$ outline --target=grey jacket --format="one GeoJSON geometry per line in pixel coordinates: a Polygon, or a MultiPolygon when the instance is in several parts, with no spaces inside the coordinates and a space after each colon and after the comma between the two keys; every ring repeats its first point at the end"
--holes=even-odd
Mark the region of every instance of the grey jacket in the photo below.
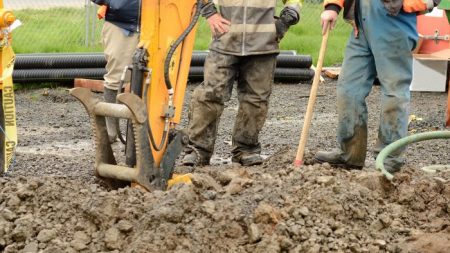
{"type": "MultiPolygon", "coordinates": [[[[210,49],[221,53],[241,56],[267,54],[279,52],[279,46],[277,40],[275,21],[275,9],[277,0],[216,0],[216,5],[210,3],[203,9],[203,16],[208,17],[217,13],[217,6],[221,16],[231,22],[230,31],[218,37],[214,38],[210,45],[210,49]]],[[[290,0],[288,3],[290,7],[294,9],[298,12],[300,11],[300,0],[290,0]]],[[[288,1],[282,0],[285,4],[288,1]]]]}

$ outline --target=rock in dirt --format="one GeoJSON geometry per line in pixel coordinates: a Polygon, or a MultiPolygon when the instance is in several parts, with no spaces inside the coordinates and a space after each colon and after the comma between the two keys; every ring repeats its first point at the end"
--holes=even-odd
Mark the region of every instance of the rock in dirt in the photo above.
{"type": "Polygon", "coordinates": [[[7,221],[14,221],[17,217],[17,215],[13,212],[8,209],[4,208],[6,209],[0,210],[0,214],[1,213],[3,218],[7,221]]]}
{"type": "Polygon", "coordinates": [[[299,214],[300,214],[304,217],[305,217],[309,215],[309,209],[306,207],[304,206],[298,209],[299,214]]]}
{"type": "Polygon", "coordinates": [[[253,243],[260,241],[262,236],[257,224],[252,223],[248,228],[248,233],[250,242],[253,243]]]}
{"type": "Polygon", "coordinates": [[[122,244],[120,240],[120,232],[118,229],[114,228],[110,228],[105,232],[105,236],[104,240],[106,247],[110,250],[117,250],[121,249],[121,244],[122,244]]]}
{"type": "Polygon", "coordinates": [[[279,242],[275,236],[270,236],[272,237],[266,237],[260,242],[259,242],[255,251],[255,253],[277,253],[281,252],[281,248],[279,242]]]}
{"type": "Polygon", "coordinates": [[[37,236],[37,240],[42,243],[45,243],[50,241],[56,237],[57,233],[57,231],[53,229],[44,229],[40,231],[37,236]]]}
{"type": "Polygon", "coordinates": [[[38,244],[36,242],[32,242],[28,244],[27,244],[22,250],[23,253],[37,253],[38,251],[38,244]]]}
{"type": "Polygon", "coordinates": [[[126,233],[131,232],[133,228],[133,224],[130,222],[126,220],[120,220],[117,225],[118,230],[124,233],[126,233]]]}
{"type": "Polygon", "coordinates": [[[225,189],[226,193],[232,195],[240,193],[243,189],[252,184],[253,181],[249,179],[244,178],[240,178],[236,177],[237,178],[233,178],[229,184],[225,189]]]}
{"type": "Polygon", "coordinates": [[[91,242],[91,238],[85,232],[81,231],[77,231],[74,235],[74,239],[72,240],[70,244],[74,249],[79,251],[82,250],[86,249],[88,244],[91,242]]]}
{"type": "Polygon", "coordinates": [[[222,188],[221,187],[211,176],[203,174],[192,174],[191,177],[192,182],[197,188],[201,188],[207,190],[213,190],[218,191],[222,188]]]}
{"type": "Polygon", "coordinates": [[[265,203],[260,203],[257,207],[254,212],[254,221],[257,223],[278,223],[280,219],[280,212],[276,209],[270,205],[265,203]]]}
{"type": "Polygon", "coordinates": [[[216,209],[216,207],[214,201],[205,201],[202,205],[202,210],[206,213],[210,215],[213,215],[215,213],[216,209]]]}
{"type": "Polygon", "coordinates": [[[333,176],[320,176],[316,178],[316,182],[319,184],[323,184],[324,186],[328,186],[333,184],[335,181],[335,180],[333,176]]]}
{"type": "Polygon", "coordinates": [[[409,253],[422,252],[445,253],[450,252],[450,233],[427,233],[425,234],[421,234],[407,240],[399,245],[399,246],[403,251],[409,253]]]}

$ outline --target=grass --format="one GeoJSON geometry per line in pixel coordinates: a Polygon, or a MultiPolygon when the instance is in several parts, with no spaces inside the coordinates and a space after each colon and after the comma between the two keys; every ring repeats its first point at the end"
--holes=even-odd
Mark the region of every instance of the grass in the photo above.
{"type": "MultiPolygon", "coordinates": [[[[15,30],[13,43],[16,53],[27,53],[68,52],[97,52],[102,51],[100,40],[101,23],[99,21],[96,28],[97,43],[93,46],[89,47],[85,47],[85,14],[83,9],[63,8],[57,8],[48,10],[27,10],[15,11],[16,16],[23,22],[23,26],[15,30]]],[[[296,50],[299,54],[312,55],[315,64],[317,59],[321,43],[321,29],[319,19],[322,8],[321,4],[304,4],[301,15],[302,15],[300,23],[292,27],[280,44],[282,50],[296,50]]],[[[327,52],[324,65],[328,66],[341,63],[346,42],[350,33],[351,27],[340,18],[337,28],[330,35],[327,52]]],[[[195,50],[203,50],[207,49],[210,41],[210,33],[209,28],[205,20],[201,18],[197,35],[197,39],[195,45],[195,50]]]]}
{"type": "MultiPolygon", "coordinates": [[[[17,18],[24,24],[14,31],[14,37],[13,46],[16,53],[37,53],[60,52],[94,52],[103,51],[100,43],[93,47],[85,47],[85,14],[83,9],[69,8],[54,8],[49,10],[22,10],[14,12],[17,18]]],[[[99,38],[100,29],[97,29],[97,38],[99,38]]]]}

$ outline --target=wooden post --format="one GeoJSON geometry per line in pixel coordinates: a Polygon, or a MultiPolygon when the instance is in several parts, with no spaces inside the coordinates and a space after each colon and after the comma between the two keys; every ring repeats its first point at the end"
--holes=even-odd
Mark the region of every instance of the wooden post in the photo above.
{"type": "Polygon", "coordinates": [[[103,81],[101,80],[99,80],[85,79],[78,78],[74,80],[74,87],[79,87],[88,88],[92,90],[93,91],[99,92],[103,92],[103,81]]]}

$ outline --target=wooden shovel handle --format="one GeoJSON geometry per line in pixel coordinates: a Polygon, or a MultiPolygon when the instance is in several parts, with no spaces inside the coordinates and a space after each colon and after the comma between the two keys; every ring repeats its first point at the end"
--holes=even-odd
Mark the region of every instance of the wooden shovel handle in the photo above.
{"type": "Polygon", "coordinates": [[[305,116],[303,127],[301,134],[297,152],[294,164],[299,167],[303,164],[303,160],[305,148],[308,136],[309,129],[311,124],[314,109],[315,101],[316,103],[317,92],[320,80],[323,64],[323,62],[325,55],[329,33],[331,25],[329,24],[324,35],[322,37],[322,41],[315,73],[312,85],[308,102],[307,110],[305,116]]]}

